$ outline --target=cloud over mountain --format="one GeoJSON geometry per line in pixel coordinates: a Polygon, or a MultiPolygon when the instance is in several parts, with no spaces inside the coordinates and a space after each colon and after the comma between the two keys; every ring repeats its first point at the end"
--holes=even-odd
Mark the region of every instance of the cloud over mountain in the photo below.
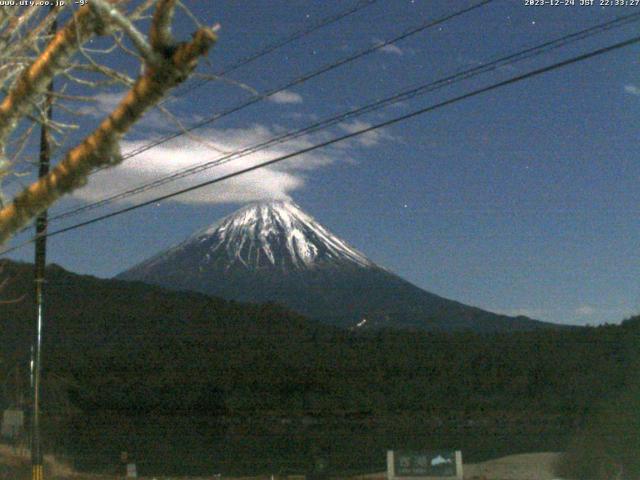
{"type": "MultiPolygon", "coordinates": [[[[283,133],[285,129],[257,124],[246,128],[209,129],[190,136],[182,136],[146,151],[113,168],[94,174],[85,187],[75,193],[75,197],[90,202],[152,182],[188,168],[217,160],[226,155],[267,141],[283,133]]],[[[311,172],[339,161],[355,161],[350,152],[355,148],[372,148],[384,140],[390,138],[379,132],[369,132],[350,140],[344,141],[332,148],[326,148],[303,154],[294,158],[238,176],[220,183],[176,197],[171,200],[183,203],[243,203],[251,201],[289,199],[292,193],[304,187],[311,172]]],[[[367,128],[370,124],[358,121],[341,123],[334,132],[321,132],[294,139],[265,150],[219,162],[213,167],[149,190],[123,200],[123,202],[138,202],[146,200],[257,165],[269,160],[307,148],[341,134],[367,128]]],[[[122,145],[123,154],[146,145],[147,141],[124,141],[122,145]]]]}

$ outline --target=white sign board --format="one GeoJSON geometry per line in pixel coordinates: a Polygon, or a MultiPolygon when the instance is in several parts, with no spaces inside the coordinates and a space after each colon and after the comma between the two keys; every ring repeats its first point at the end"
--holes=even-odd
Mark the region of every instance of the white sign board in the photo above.
{"type": "Polygon", "coordinates": [[[442,479],[459,480],[463,479],[462,456],[461,451],[441,451],[387,451],[387,477],[389,480],[402,479],[410,480],[427,479],[442,479]]]}

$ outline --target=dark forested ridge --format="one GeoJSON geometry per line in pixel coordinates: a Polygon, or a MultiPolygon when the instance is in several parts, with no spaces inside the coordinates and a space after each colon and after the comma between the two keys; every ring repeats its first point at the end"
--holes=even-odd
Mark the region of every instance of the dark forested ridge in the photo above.
{"type": "MultiPolygon", "coordinates": [[[[535,449],[544,450],[563,449],[597,403],[619,394],[637,369],[640,320],[636,318],[615,326],[491,334],[464,332],[452,334],[402,330],[384,330],[356,333],[311,322],[275,305],[252,305],[225,301],[198,294],[173,292],[142,284],[75,275],[55,266],[49,268],[44,352],[45,408],[57,446],[89,466],[108,465],[122,447],[135,452],[149,471],[170,465],[179,470],[293,467],[294,459],[313,457],[319,447],[335,466],[358,468],[353,459],[384,463],[384,449],[407,447],[463,447],[471,459],[535,449]]],[[[25,298],[0,308],[0,366],[4,378],[17,361],[26,365],[33,306],[29,264],[5,263],[4,275],[10,280],[2,292],[3,299],[25,298]]]]}

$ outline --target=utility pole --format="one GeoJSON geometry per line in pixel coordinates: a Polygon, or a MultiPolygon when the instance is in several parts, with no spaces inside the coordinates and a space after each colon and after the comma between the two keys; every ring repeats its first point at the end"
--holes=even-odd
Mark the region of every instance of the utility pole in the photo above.
{"type": "MultiPolygon", "coordinates": [[[[32,411],[31,456],[32,470],[32,480],[43,480],[43,455],[41,441],[40,414],[42,357],[41,359],[44,306],[44,294],[46,255],[47,209],[36,218],[35,266],[34,270],[35,282],[36,317],[36,328],[33,352],[33,388],[32,411]]],[[[40,135],[39,178],[49,174],[51,153],[50,128],[49,122],[52,118],[53,94],[53,79],[48,85],[44,103],[44,119],[41,125],[40,135]]],[[[54,19],[49,29],[49,36],[55,35],[57,28],[57,23],[54,19]]],[[[50,9],[52,13],[55,8],[52,1],[50,9]]]]}

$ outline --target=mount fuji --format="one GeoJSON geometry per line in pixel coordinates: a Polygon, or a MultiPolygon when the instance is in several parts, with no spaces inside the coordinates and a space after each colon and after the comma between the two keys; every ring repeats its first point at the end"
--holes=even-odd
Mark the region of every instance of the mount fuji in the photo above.
{"type": "Polygon", "coordinates": [[[466,329],[483,332],[509,330],[529,330],[553,325],[523,317],[512,317],[496,314],[449,300],[423,290],[369,260],[366,256],[333,234],[295,204],[287,201],[275,201],[248,205],[188,238],[183,242],[116,276],[119,280],[140,281],[177,290],[190,290],[239,301],[280,303],[312,319],[352,329],[371,328],[413,328],[448,331],[466,329]]]}

